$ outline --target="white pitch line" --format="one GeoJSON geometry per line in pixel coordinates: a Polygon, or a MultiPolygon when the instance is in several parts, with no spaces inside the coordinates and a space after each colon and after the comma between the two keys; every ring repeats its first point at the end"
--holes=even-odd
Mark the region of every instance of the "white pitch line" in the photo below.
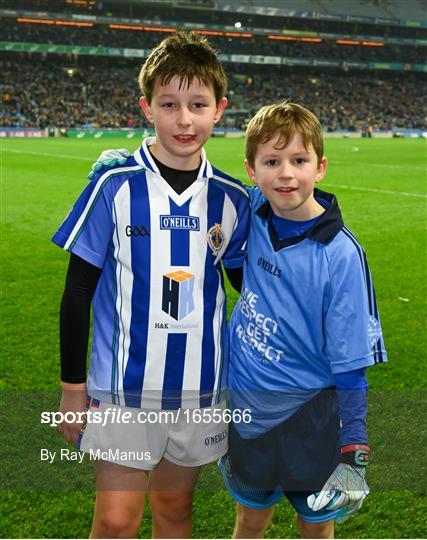
{"type": "Polygon", "coordinates": [[[37,155],[50,157],[54,157],[68,159],[93,161],[93,158],[81,157],[82,156],[69,155],[53,153],[39,152],[31,151],[27,151],[8,149],[2,149],[2,152],[7,152],[23,154],[37,155]]]}
{"type": "MultiPolygon", "coordinates": [[[[413,165],[398,165],[388,164],[368,163],[364,163],[364,165],[371,167],[381,168],[398,169],[403,169],[406,171],[426,171],[426,167],[413,165]]],[[[344,162],[340,160],[330,160],[329,163],[331,165],[343,164],[344,162]]]]}
{"type": "Polygon", "coordinates": [[[370,188],[355,186],[335,184],[326,183],[322,182],[321,186],[324,185],[330,187],[335,187],[343,189],[348,189],[353,190],[370,192],[377,193],[388,194],[400,196],[406,196],[419,198],[423,198],[423,199],[427,198],[427,195],[423,194],[404,192],[389,190],[370,188]]]}
{"type": "Polygon", "coordinates": [[[369,163],[364,163],[365,166],[372,167],[382,168],[399,169],[409,170],[422,171],[426,171],[426,167],[413,165],[401,165],[389,164],[369,163]]]}
{"type": "MultiPolygon", "coordinates": [[[[333,184],[322,182],[319,185],[321,190],[321,186],[336,187],[342,189],[348,189],[353,190],[388,194],[400,196],[400,195],[418,198],[423,198],[423,199],[427,198],[427,195],[423,194],[396,191],[390,190],[386,190],[371,188],[367,188],[363,187],[346,185],[337,184],[333,184]]],[[[233,176],[242,180],[246,180],[245,176],[241,174],[237,174],[229,173],[233,176]]]]}
{"type": "MultiPolygon", "coordinates": [[[[427,195],[423,194],[396,191],[362,187],[345,185],[337,184],[331,184],[322,182],[322,186],[323,185],[330,187],[335,187],[343,189],[348,189],[353,190],[388,194],[400,196],[406,196],[426,199],[427,195]]],[[[25,154],[37,155],[70,159],[92,161],[94,158],[86,158],[72,155],[68,155],[51,153],[28,151],[24,151],[8,149],[6,150],[3,149],[2,151],[18,153],[25,154]]],[[[246,178],[241,173],[237,174],[232,173],[234,177],[241,178],[246,178]]]]}

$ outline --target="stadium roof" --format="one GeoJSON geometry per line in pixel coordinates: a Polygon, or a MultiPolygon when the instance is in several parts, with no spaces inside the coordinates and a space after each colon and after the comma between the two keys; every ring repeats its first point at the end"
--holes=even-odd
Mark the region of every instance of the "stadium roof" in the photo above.
{"type": "Polygon", "coordinates": [[[268,14],[268,10],[272,16],[275,10],[293,10],[298,13],[316,14],[334,16],[332,15],[343,16],[350,15],[355,16],[377,18],[406,19],[411,19],[422,21],[426,19],[426,5],[424,0],[407,0],[403,2],[400,0],[216,0],[217,7],[224,9],[225,6],[230,6],[230,11],[236,8],[240,10],[245,11],[249,8],[251,12],[261,10],[268,14]]]}

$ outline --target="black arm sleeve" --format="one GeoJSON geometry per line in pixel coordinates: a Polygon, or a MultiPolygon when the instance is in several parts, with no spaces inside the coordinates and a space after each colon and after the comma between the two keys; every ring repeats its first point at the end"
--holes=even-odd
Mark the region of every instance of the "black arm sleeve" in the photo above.
{"type": "Polygon", "coordinates": [[[86,362],[90,323],[90,305],[102,270],[71,253],[67,274],[65,286],[60,309],[60,345],[61,367],[61,381],[71,383],[82,383],[86,381],[86,362]]]}
{"type": "Polygon", "coordinates": [[[233,268],[234,269],[226,268],[224,267],[228,278],[233,288],[240,293],[242,284],[243,274],[243,267],[233,268]]]}

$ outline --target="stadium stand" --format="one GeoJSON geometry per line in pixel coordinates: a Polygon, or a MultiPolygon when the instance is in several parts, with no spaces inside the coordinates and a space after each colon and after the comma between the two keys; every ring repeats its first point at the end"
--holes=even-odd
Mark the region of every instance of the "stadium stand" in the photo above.
{"type": "MultiPolygon", "coordinates": [[[[424,62],[425,56],[424,48],[404,47],[397,45],[388,45],[380,47],[360,47],[349,44],[339,45],[334,42],[326,43],[273,40],[268,39],[264,36],[255,36],[251,39],[240,39],[235,37],[219,36],[212,35],[209,39],[219,51],[240,54],[253,54],[255,50],[257,55],[333,59],[357,62],[398,62],[415,64],[424,62]]],[[[135,48],[151,48],[158,43],[159,35],[153,32],[139,32],[123,29],[113,29],[106,27],[98,27],[95,32],[90,28],[75,28],[43,26],[35,23],[13,24],[6,22],[0,27],[0,41],[13,41],[17,35],[21,41],[33,43],[56,43],[73,45],[135,48]]]]}
{"type": "Polygon", "coordinates": [[[263,104],[289,97],[313,109],[318,115],[327,131],[363,131],[368,124],[379,130],[414,129],[427,130],[427,122],[423,110],[426,95],[425,54],[427,43],[427,22],[423,20],[423,4],[417,0],[407,1],[406,17],[414,17],[413,21],[401,20],[402,10],[397,0],[303,0],[272,0],[268,2],[218,0],[214,7],[211,1],[192,3],[166,0],[134,2],[56,0],[14,1],[4,0],[0,7],[0,42],[2,49],[0,84],[2,99],[0,126],[14,128],[148,128],[138,106],[139,91],[136,80],[141,63],[148,52],[164,36],[162,32],[180,27],[194,28],[207,35],[222,56],[230,81],[229,94],[230,104],[220,127],[243,129],[251,115],[263,104]]]}

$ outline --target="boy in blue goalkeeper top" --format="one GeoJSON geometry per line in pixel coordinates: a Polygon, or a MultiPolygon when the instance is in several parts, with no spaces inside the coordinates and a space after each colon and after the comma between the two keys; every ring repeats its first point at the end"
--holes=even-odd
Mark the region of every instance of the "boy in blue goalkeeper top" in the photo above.
{"type": "MultiPolygon", "coordinates": [[[[229,454],[219,462],[225,482],[238,504],[234,536],[239,538],[262,537],[274,511],[275,504],[285,495],[296,509],[298,528],[304,538],[333,538],[335,521],[341,522],[359,509],[369,490],[364,478],[369,454],[366,429],[366,367],[387,361],[371,277],[363,249],[343,222],[336,197],[313,187],[325,176],[327,161],[324,156],[321,127],[316,117],[301,105],[283,103],[262,108],[249,124],[246,136],[246,167],[249,178],[259,187],[249,189],[251,201],[251,222],[241,295],[230,321],[230,345],[229,386],[233,409],[251,411],[251,421],[246,423],[247,414],[239,416],[244,420],[230,426],[229,454]]],[[[122,159],[116,150],[101,156],[101,163],[122,159]]]]}
{"type": "Polygon", "coordinates": [[[71,254],[61,309],[61,347],[62,413],[83,412],[87,392],[91,399],[89,412],[100,412],[106,425],[88,421],[79,435],[79,423],[60,425],[66,439],[95,458],[97,492],[91,538],[136,537],[148,493],[156,537],[191,537],[191,513],[193,492],[201,466],[222,457],[227,449],[227,427],[225,422],[198,422],[179,413],[184,409],[222,407],[228,345],[222,265],[228,273],[243,265],[249,221],[249,197],[241,183],[212,166],[202,148],[227,105],[225,73],[212,47],[197,34],[176,32],[154,48],[140,72],[141,108],[156,130],[156,138],[148,138],[122,165],[95,174],[52,239],[71,254]],[[92,296],[94,321],[89,376],[86,384],[86,357],[92,296]]]}
{"type": "Polygon", "coordinates": [[[313,187],[325,176],[327,164],[319,121],[310,111],[297,104],[283,103],[263,107],[249,123],[246,136],[246,168],[248,176],[258,187],[250,189],[251,205],[251,223],[240,299],[235,308],[230,323],[230,347],[229,386],[233,409],[251,409],[252,422],[230,425],[229,453],[220,463],[225,482],[238,503],[235,537],[262,537],[279,499],[285,495],[297,510],[297,524],[302,536],[308,538],[333,538],[334,520],[341,521],[359,509],[369,490],[364,478],[369,452],[366,429],[366,367],[386,360],[373,284],[363,249],[343,222],[336,197],[313,187]]]}

